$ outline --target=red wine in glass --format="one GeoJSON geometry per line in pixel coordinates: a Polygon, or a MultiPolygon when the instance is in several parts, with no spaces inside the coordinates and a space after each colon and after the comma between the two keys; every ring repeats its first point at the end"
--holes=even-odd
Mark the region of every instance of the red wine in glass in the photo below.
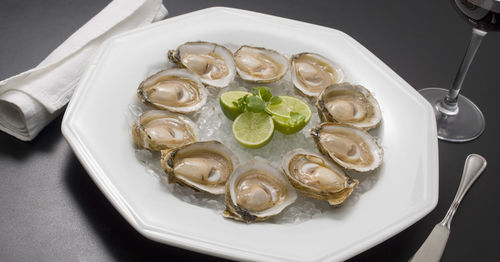
{"type": "Polygon", "coordinates": [[[451,0],[456,9],[458,13],[463,14],[465,19],[474,27],[487,32],[492,31],[500,31],[500,1],[474,0],[451,0]]]}
{"type": "Polygon", "coordinates": [[[451,0],[452,4],[457,11],[467,22],[473,26],[471,40],[461,64],[452,85],[450,89],[434,88],[426,88],[418,91],[432,104],[436,116],[437,124],[438,138],[446,141],[455,142],[465,142],[470,141],[480,136],[484,130],[485,126],[485,122],[483,114],[475,104],[464,96],[459,95],[459,93],[469,67],[482,40],[488,32],[500,30],[500,0],[451,0]]]}

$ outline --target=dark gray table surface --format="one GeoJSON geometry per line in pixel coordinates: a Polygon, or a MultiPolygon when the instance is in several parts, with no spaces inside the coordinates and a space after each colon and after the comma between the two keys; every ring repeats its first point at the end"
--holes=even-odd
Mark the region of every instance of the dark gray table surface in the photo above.
{"type": "MultiPolygon", "coordinates": [[[[156,260],[187,259],[220,260],[216,258],[157,243],[144,238],[131,227],[111,205],[89,177],[62,136],[60,129],[62,117],[58,117],[31,142],[22,142],[0,131],[0,261],[61,261],[156,260]]],[[[220,1],[190,0],[186,1],[165,1],[170,17],[213,6],[227,6],[260,12],[339,29],[353,37],[377,56],[416,89],[433,86],[448,87],[452,81],[469,40],[471,28],[452,8],[449,1],[410,1],[386,0],[300,1],[296,0],[264,1],[220,1]]],[[[484,40],[466,78],[462,94],[476,102],[485,115],[487,126],[482,136],[472,142],[460,144],[439,141],[440,184],[438,205],[429,215],[390,239],[354,257],[352,261],[407,261],[423,242],[435,224],[441,220],[453,199],[462,171],[464,158],[471,153],[482,154],[489,162],[486,171],[474,185],[456,213],[450,237],[442,261],[499,261],[500,241],[500,169],[499,165],[500,129],[499,107],[500,85],[500,33],[491,33],[484,40]]],[[[109,1],[87,0],[49,0],[41,1],[1,0],[0,5],[0,80],[35,66],[52,50],[106,5],[109,1]]]]}

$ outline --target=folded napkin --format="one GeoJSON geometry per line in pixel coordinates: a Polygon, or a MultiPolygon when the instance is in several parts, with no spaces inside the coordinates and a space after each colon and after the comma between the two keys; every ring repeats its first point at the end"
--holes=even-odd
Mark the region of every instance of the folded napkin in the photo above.
{"type": "Polygon", "coordinates": [[[161,0],[114,0],[99,13],[67,39],[36,67],[27,71],[11,77],[0,82],[0,130],[5,132],[19,139],[26,141],[32,140],[47,124],[63,111],[63,107],[67,104],[86,66],[90,61],[94,53],[103,41],[115,35],[162,19],[168,14],[161,0]]]}

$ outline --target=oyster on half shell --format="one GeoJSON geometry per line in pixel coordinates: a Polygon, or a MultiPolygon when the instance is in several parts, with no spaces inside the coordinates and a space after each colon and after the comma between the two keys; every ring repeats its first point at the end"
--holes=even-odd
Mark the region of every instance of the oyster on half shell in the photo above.
{"type": "Polygon", "coordinates": [[[145,148],[153,151],[157,151],[182,146],[196,141],[198,132],[194,123],[190,119],[183,115],[161,110],[149,110],[140,115],[135,121],[132,128],[132,134],[135,144],[140,148],[145,148]]]}
{"type": "Polygon", "coordinates": [[[319,155],[307,151],[300,148],[291,151],[286,154],[282,161],[282,168],[292,185],[300,192],[310,197],[321,200],[327,200],[330,205],[336,206],[342,204],[346,198],[350,195],[359,182],[358,180],[350,178],[340,167],[319,155]]]}
{"type": "Polygon", "coordinates": [[[225,87],[233,80],[236,74],[235,65],[232,52],[225,47],[214,43],[199,41],[197,42],[188,42],[181,45],[175,50],[170,50],[168,53],[169,60],[177,64],[181,67],[185,67],[199,76],[201,80],[204,84],[216,87],[225,87]]]}
{"type": "Polygon", "coordinates": [[[382,119],[381,112],[378,102],[372,95],[369,90],[360,85],[355,85],[345,82],[343,83],[330,85],[321,92],[316,103],[320,117],[323,121],[341,123],[357,127],[366,130],[376,127],[382,119]]]}
{"type": "Polygon", "coordinates": [[[259,157],[256,157],[240,165],[235,169],[226,186],[226,209],[223,214],[224,217],[231,218],[249,223],[264,220],[279,213],[285,208],[296,200],[297,196],[295,189],[290,184],[281,171],[273,167],[269,161],[259,157]]]}
{"type": "Polygon", "coordinates": [[[323,153],[331,158],[335,162],[346,169],[361,172],[366,172],[374,170],[381,165],[383,157],[383,150],[372,136],[364,130],[351,126],[329,122],[325,122],[311,130],[311,134],[319,150],[323,153]]]}
{"type": "Polygon", "coordinates": [[[259,83],[269,83],[277,81],[284,77],[287,71],[288,71],[289,63],[288,59],[276,51],[260,47],[254,47],[243,45],[234,53],[234,58],[238,75],[244,80],[259,83]]]}
{"type": "Polygon", "coordinates": [[[344,74],[342,69],[339,66],[328,59],[318,54],[312,53],[302,53],[291,56],[291,69],[292,81],[294,85],[299,91],[308,96],[316,97],[327,87],[333,84],[342,82],[344,78],[344,74]]]}
{"type": "Polygon", "coordinates": [[[145,79],[140,85],[137,91],[137,96],[144,104],[152,106],[158,109],[167,110],[180,113],[188,113],[193,112],[201,108],[206,102],[208,96],[208,92],[197,76],[185,69],[172,68],[170,69],[163,70],[145,79]]]}
{"type": "Polygon", "coordinates": [[[221,143],[217,141],[205,141],[201,142],[196,142],[173,149],[167,150],[162,150],[161,164],[168,176],[168,182],[172,183],[176,182],[188,186],[197,190],[204,191],[212,194],[219,195],[224,194],[226,189],[226,183],[235,167],[239,162],[238,158],[231,150],[221,143]]]}

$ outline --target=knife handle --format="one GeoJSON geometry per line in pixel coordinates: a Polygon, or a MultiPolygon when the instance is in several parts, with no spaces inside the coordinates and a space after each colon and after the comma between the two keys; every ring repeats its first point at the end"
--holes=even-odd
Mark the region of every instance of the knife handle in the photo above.
{"type": "Polygon", "coordinates": [[[450,229],[451,221],[462,199],[468,190],[475,181],[484,170],[487,164],[486,160],[482,156],[475,154],[470,154],[467,158],[465,164],[461,180],[456,194],[452,204],[447,212],[446,216],[444,218],[440,223],[442,225],[450,229]]]}

